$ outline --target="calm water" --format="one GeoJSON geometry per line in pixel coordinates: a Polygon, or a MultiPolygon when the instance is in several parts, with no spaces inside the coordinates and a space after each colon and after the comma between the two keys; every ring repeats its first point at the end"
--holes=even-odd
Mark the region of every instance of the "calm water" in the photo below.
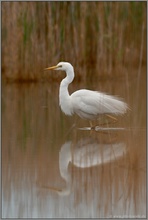
{"type": "MultiPolygon", "coordinates": [[[[126,116],[119,118],[117,123],[106,125],[106,127],[125,128],[125,130],[114,130],[102,132],[89,131],[76,129],[82,127],[88,127],[89,123],[76,117],[67,117],[61,111],[58,104],[58,83],[24,84],[3,84],[2,93],[2,217],[11,217],[15,218],[22,217],[46,217],[50,218],[67,217],[85,217],[89,218],[94,217],[123,217],[145,218],[146,214],[146,77],[143,71],[138,79],[133,70],[133,74],[130,78],[128,75],[117,80],[106,80],[89,85],[89,89],[94,89],[121,96],[126,100],[132,109],[126,116]]],[[[84,82],[81,84],[74,83],[70,87],[71,92],[84,87],[84,82]]],[[[102,123],[105,120],[101,118],[102,123]]]]}

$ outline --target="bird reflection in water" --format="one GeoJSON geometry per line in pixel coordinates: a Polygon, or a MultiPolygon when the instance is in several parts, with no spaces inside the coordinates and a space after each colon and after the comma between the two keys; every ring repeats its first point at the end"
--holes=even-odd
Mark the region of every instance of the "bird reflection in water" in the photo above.
{"type": "Polygon", "coordinates": [[[65,180],[66,184],[65,188],[61,189],[54,188],[54,187],[47,186],[43,187],[56,192],[61,196],[65,196],[70,194],[72,189],[72,183],[71,176],[70,172],[68,168],[70,163],[75,166],[75,167],[84,169],[85,168],[89,168],[102,165],[113,162],[115,162],[120,158],[124,156],[127,152],[126,144],[122,142],[108,143],[99,143],[97,138],[89,137],[88,138],[84,138],[80,139],[75,145],[72,141],[68,141],[63,144],[59,153],[59,168],[61,177],[65,180]]]}

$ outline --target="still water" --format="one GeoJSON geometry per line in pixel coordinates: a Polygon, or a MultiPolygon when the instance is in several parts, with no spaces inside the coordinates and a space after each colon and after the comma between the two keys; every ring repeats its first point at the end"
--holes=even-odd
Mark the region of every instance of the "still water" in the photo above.
{"type": "MultiPolygon", "coordinates": [[[[65,116],[61,111],[58,104],[58,93],[59,83],[17,84],[3,84],[2,93],[2,218],[27,218],[31,217],[48,218],[73,218],[101,218],[114,217],[118,218],[135,217],[144,218],[146,215],[146,77],[143,72],[139,77],[134,76],[130,77],[125,76],[115,80],[105,80],[89,85],[89,89],[93,89],[124,97],[125,101],[129,104],[131,109],[126,116],[119,118],[117,122],[104,125],[103,127],[120,128],[124,128],[124,130],[107,130],[102,132],[98,131],[79,130],[80,127],[88,127],[90,123],[74,116],[70,117],[65,116]]],[[[84,87],[80,84],[74,83],[70,87],[70,92],[84,87]]],[[[99,123],[105,122],[101,117],[99,123]]]]}

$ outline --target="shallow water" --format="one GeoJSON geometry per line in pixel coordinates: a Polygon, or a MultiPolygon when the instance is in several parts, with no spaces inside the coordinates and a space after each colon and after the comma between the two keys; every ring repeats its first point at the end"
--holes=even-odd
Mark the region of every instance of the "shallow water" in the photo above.
{"type": "MultiPolygon", "coordinates": [[[[38,217],[42,218],[46,217],[51,218],[65,217],[69,218],[86,217],[84,218],[105,217],[115,217],[119,218],[134,217],[144,218],[146,215],[146,77],[143,71],[139,78],[135,74],[131,77],[126,76],[117,80],[107,80],[91,85],[90,89],[94,89],[123,97],[129,105],[131,109],[126,116],[119,118],[116,123],[107,124],[102,127],[119,128],[124,128],[124,130],[93,131],[83,130],[79,130],[80,127],[89,127],[89,123],[74,116],[70,117],[65,116],[61,111],[58,104],[58,83],[20,84],[3,84],[2,91],[2,217],[8,218],[38,217]]],[[[71,92],[83,87],[82,84],[73,83],[70,87],[71,92]]],[[[100,122],[105,122],[101,117],[100,122]]]]}

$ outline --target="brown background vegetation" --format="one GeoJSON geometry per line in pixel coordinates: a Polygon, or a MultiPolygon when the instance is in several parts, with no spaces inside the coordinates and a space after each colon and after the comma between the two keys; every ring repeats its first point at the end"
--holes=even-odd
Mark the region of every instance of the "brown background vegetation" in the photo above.
{"type": "Polygon", "coordinates": [[[127,66],[132,65],[138,67],[146,62],[146,2],[135,2],[130,2],[2,2],[2,75],[4,79],[19,80],[40,80],[43,75],[43,69],[48,66],[57,64],[60,61],[68,61],[72,63],[76,69],[79,67],[78,76],[82,71],[85,77],[91,75],[90,70],[93,68],[99,74],[112,74],[112,70],[120,70],[122,66],[127,66]],[[85,70],[88,69],[90,73],[85,70]]]}

